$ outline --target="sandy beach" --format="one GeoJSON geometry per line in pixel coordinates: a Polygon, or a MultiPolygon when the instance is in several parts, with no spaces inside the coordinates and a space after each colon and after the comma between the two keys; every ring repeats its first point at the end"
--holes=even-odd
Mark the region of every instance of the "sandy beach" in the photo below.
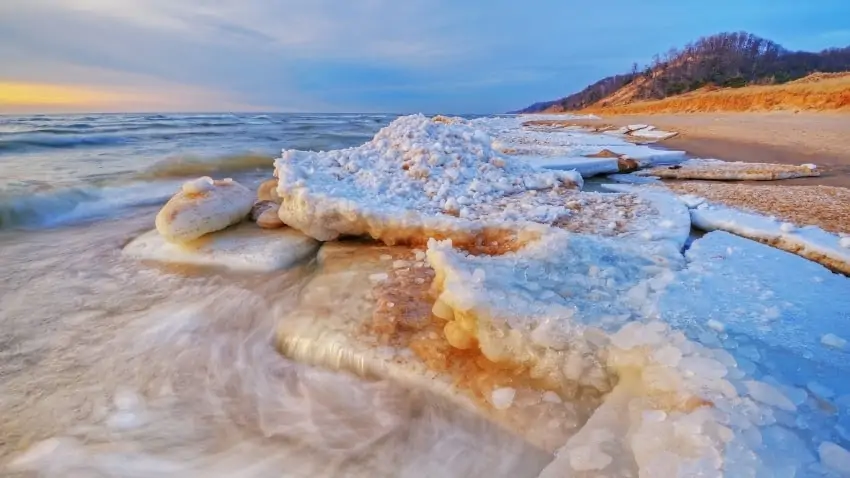
{"type": "Polygon", "coordinates": [[[684,150],[694,157],[715,158],[730,161],[761,162],[789,164],[815,163],[824,171],[820,177],[785,180],[782,184],[821,185],[850,187],[850,138],[847,134],[850,129],[850,115],[833,113],[806,113],[776,112],[772,113],[718,113],[604,116],[597,120],[580,120],[573,123],[592,126],[611,124],[618,126],[640,123],[653,125],[661,129],[680,132],[678,136],[658,143],[666,148],[684,150]]]}

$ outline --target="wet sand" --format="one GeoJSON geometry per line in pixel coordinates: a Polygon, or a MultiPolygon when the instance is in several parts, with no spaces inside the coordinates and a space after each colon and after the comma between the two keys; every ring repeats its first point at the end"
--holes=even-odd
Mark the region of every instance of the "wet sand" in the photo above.
{"type": "Polygon", "coordinates": [[[788,164],[815,163],[822,169],[821,177],[783,180],[781,184],[820,185],[850,187],[850,114],[777,112],[773,113],[730,113],[638,115],[605,116],[598,120],[581,120],[574,123],[592,126],[611,124],[618,126],[640,123],[650,124],[662,129],[676,131],[681,134],[657,144],[666,148],[687,151],[692,157],[715,158],[730,161],[761,162],[788,164]]]}

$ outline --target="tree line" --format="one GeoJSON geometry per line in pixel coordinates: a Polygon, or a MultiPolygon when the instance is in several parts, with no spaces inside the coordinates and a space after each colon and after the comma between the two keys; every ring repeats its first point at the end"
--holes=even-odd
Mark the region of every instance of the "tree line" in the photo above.
{"type": "Polygon", "coordinates": [[[605,78],[577,93],[555,101],[538,103],[528,108],[523,112],[539,111],[556,105],[565,110],[576,110],[592,105],[627,85],[635,83],[632,99],[637,100],[659,99],[692,91],[708,85],[723,87],[740,87],[756,84],[779,84],[798,79],[815,72],[838,72],[850,70],[850,47],[832,48],[818,52],[790,51],[772,41],[744,32],[733,32],[704,37],[686,45],[681,49],[671,48],[668,52],[654,56],[652,63],[641,68],[636,62],[630,72],[605,78]]]}

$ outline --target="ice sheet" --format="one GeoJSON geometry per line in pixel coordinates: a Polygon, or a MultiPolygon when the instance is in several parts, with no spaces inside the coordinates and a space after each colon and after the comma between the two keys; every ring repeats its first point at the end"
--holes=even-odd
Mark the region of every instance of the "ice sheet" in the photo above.
{"type": "Polygon", "coordinates": [[[813,461],[819,444],[824,441],[836,442],[846,447],[850,440],[850,384],[845,378],[850,368],[850,350],[832,345],[825,337],[845,337],[850,323],[850,278],[832,273],[820,265],[780,250],[718,230],[696,240],[687,254],[688,265],[661,294],[659,308],[664,319],[705,346],[725,349],[728,353],[725,359],[734,361],[737,371],[731,376],[732,382],[742,395],[749,395],[753,400],[770,405],[772,411],[763,418],[765,445],[768,434],[785,436],[782,449],[765,448],[758,453],[766,467],[772,463],[779,469],[797,468],[804,476],[820,476],[824,470],[808,470],[804,463],[813,461]],[[769,386],[753,386],[743,374],[765,383],[769,386]]]}
{"type": "Polygon", "coordinates": [[[811,226],[798,227],[768,217],[706,202],[702,203],[691,209],[691,218],[694,226],[707,231],[724,230],[745,237],[765,242],[822,264],[833,270],[850,275],[850,249],[841,246],[842,237],[811,226]]]}
{"type": "MultiPolygon", "coordinates": [[[[791,252],[823,265],[834,271],[850,275],[850,248],[843,247],[847,239],[814,226],[798,226],[769,217],[709,202],[705,198],[689,195],[682,195],[678,198],[690,208],[691,221],[694,227],[707,231],[721,230],[769,244],[780,249],[791,252]]],[[[658,188],[632,184],[603,184],[603,188],[611,191],[641,194],[649,192],[673,197],[673,193],[658,188]]]]}
{"type": "Polygon", "coordinates": [[[562,170],[575,170],[583,177],[588,177],[619,172],[618,162],[617,158],[594,158],[562,156],[530,156],[523,158],[534,166],[551,169],[562,170]]]}
{"type": "Polygon", "coordinates": [[[125,255],[138,259],[177,264],[184,264],[202,266],[218,266],[240,271],[263,272],[286,269],[312,255],[320,247],[318,242],[290,228],[271,230],[261,229],[252,223],[242,223],[233,227],[207,235],[198,240],[183,244],[175,244],[167,241],[155,230],[143,234],[126,245],[123,251],[125,255]]]}
{"type": "Polygon", "coordinates": [[[808,164],[799,166],[782,164],[760,163],[730,162],[713,159],[692,159],[681,163],[675,168],[667,168],[659,167],[637,172],[636,175],[648,175],[668,179],[729,180],[776,180],[802,177],[819,176],[819,172],[814,165],[808,164]]]}

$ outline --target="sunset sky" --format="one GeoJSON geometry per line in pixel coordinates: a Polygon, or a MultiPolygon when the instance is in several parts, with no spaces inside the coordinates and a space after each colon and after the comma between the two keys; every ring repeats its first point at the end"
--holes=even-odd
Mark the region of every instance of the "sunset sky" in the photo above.
{"type": "Polygon", "coordinates": [[[435,112],[460,113],[499,112],[566,95],[604,76],[629,70],[632,62],[647,63],[654,55],[702,36],[724,31],[745,30],[773,40],[791,49],[813,50],[850,45],[849,0],[715,0],[707,3],[667,0],[576,2],[563,0],[463,2],[444,0],[1,0],[0,11],[0,112],[190,111],[435,112]]]}

